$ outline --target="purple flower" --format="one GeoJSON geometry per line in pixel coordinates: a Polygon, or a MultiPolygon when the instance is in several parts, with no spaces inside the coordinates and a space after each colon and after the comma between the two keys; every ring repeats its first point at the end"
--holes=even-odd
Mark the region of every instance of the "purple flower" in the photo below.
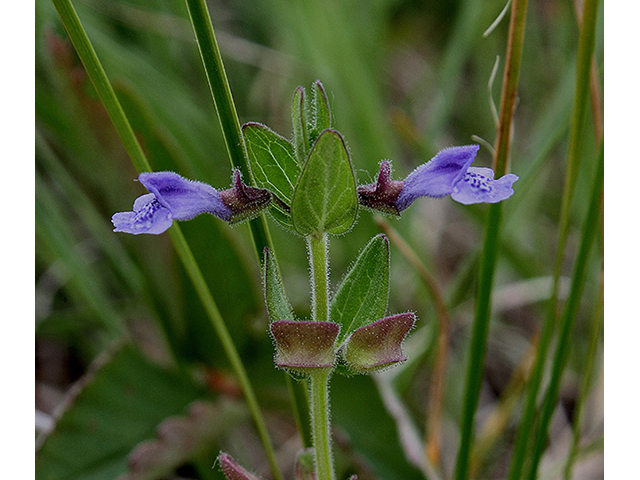
{"type": "Polygon", "coordinates": [[[520,177],[511,173],[505,175],[494,181],[494,173],[491,168],[481,167],[470,167],[460,181],[456,183],[451,194],[452,199],[458,202],[466,205],[476,203],[497,203],[511,196],[513,193],[512,185],[520,177]]]}
{"type": "Polygon", "coordinates": [[[344,348],[343,357],[352,371],[358,373],[368,373],[382,369],[406,360],[402,350],[402,342],[415,323],[417,317],[411,312],[406,312],[381,319],[355,330],[348,339],[344,348]]]}
{"type": "Polygon", "coordinates": [[[138,180],[151,192],[136,199],[131,212],[120,212],[113,215],[112,220],[114,231],[135,234],[161,234],[172,225],[173,220],[189,220],[202,213],[210,213],[221,219],[232,223],[249,218],[252,214],[256,214],[270,202],[271,196],[267,190],[247,186],[242,183],[240,172],[236,170],[233,176],[233,188],[220,192],[208,184],[190,180],[172,172],[140,173],[138,180]]]}
{"type": "Polygon", "coordinates": [[[377,182],[373,184],[358,186],[359,201],[362,205],[377,210],[398,215],[419,197],[442,197],[450,194],[453,199],[463,204],[482,203],[494,203],[504,200],[513,194],[512,184],[519,178],[513,174],[507,174],[497,180],[493,179],[494,173],[490,168],[470,167],[479,149],[478,145],[445,148],[428,162],[418,167],[403,181],[391,181],[391,167],[388,161],[382,161],[377,182]]]}

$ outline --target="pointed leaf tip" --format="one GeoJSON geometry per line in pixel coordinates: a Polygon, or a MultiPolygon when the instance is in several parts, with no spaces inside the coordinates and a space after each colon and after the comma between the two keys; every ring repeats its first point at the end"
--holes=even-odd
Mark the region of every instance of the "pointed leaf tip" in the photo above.
{"type": "Polygon", "coordinates": [[[369,323],[373,320],[384,317],[387,307],[389,292],[389,264],[390,258],[388,238],[383,234],[378,234],[363,248],[357,259],[344,278],[330,304],[330,318],[342,327],[338,341],[339,346],[347,337],[357,329],[369,323]]]}
{"type": "Polygon", "coordinates": [[[265,247],[263,258],[263,283],[266,306],[270,322],[279,321],[295,321],[293,310],[286,294],[274,253],[265,247]]]}

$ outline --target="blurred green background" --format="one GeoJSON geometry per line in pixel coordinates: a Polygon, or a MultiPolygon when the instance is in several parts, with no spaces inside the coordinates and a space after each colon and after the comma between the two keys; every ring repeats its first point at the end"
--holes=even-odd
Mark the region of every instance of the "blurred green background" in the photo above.
{"type": "MultiPolygon", "coordinates": [[[[36,410],[37,476],[43,479],[114,479],[126,473],[130,452],[142,442],[154,439],[156,427],[170,416],[184,415],[193,400],[207,401],[208,428],[185,428],[191,435],[181,456],[172,450],[152,456],[158,462],[138,478],[223,478],[211,465],[220,448],[265,476],[269,472],[220,343],[167,236],[134,236],[111,233],[110,215],[128,209],[144,189],[70,43],[50,1],[36,0],[36,410]]],[[[504,1],[334,0],[319,2],[265,0],[257,1],[210,1],[209,7],[241,122],[260,121],[288,138],[291,134],[290,106],[294,88],[321,79],[329,96],[338,130],[346,137],[359,184],[372,182],[382,159],[392,159],[396,178],[400,179],[443,147],[473,143],[472,134],[492,144],[496,131],[491,102],[499,103],[502,63],[493,86],[489,84],[497,57],[505,54],[508,15],[486,39],[482,35],[504,7],[504,1]]],[[[520,176],[514,196],[506,202],[501,255],[495,282],[494,307],[478,428],[496,408],[539,327],[550,285],[574,84],[578,27],[573,2],[530,2],[513,137],[511,170],[520,176]]],[[[231,169],[184,3],[166,0],[77,0],[76,9],[154,170],[171,170],[222,189],[230,185],[231,169]]],[[[255,386],[286,473],[299,446],[283,373],[275,370],[262,297],[259,265],[246,224],[231,228],[209,215],[181,224],[255,386]]],[[[439,283],[450,308],[451,320],[443,422],[442,469],[450,474],[455,457],[465,355],[473,312],[474,281],[486,208],[461,206],[448,199],[422,199],[391,224],[403,235],[439,283]]],[[[401,423],[371,378],[334,376],[331,393],[340,479],[353,472],[361,478],[407,479],[424,477],[410,461],[397,429],[401,423]]],[[[391,313],[416,310],[420,322],[405,346],[410,360],[394,373],[395,398],[419,437],[424,434],[437,324],[433,304],[417,273],[392,243],[391,313]]],[[[566,449],[581,378],[593,377],[583,435],[588,446],[579,463],[589,475],[574,478],[602,478],[602,360],[592,372],[583,372],[602,261],[602,241],[591,261],[583,305],[574,333],[570,364],[561,392],[562,401],[553,426],[550,452],[566,449]]],[[[304,242],[268,220],[287,291],[299,316],[309,315],[308,270],[304,242]]],[[[593,115],[589,116],[574,208],[565,275],[570,276],[597,151],[593,115]]],[[[362,247],[379,229],[370,213],[361,210],[356,228],[331,242],[331,279],[334,287],[362,247]]],[[[513,416],[476,466],[478,478],[502,478],[515,429],[513,416]]],[[[603,30],[601,18],[595,56],[602,82],[603,30]]],[[[553,454],[542,465],[542,478],[557,478],[553,454]]],[[[475,165],[490,166],[492,152],[482,147],[475,165]]]]}

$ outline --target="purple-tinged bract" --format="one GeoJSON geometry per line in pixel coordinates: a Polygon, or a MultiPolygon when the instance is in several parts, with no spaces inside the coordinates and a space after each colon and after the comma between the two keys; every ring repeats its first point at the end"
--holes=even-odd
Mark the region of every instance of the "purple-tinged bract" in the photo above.
{"type": "Polygon", "coordinates": [[[225,453],[221,453],[218,457],[222,471],[227,480],[261,480],[257,476],[249,472],[241,466],[229,455],[225,453]]]}
{"type": "Polygon", "coordinates": [[[355,330],[346,343],[343,356],[350,369],[358,373],[370,373],[406,360],[402,350],[402,344],[405,337],[415,323],[415,314],[408,312],[384,318],[355,330]]]}
{"type": "Polygon", "coordinates": [[[334,344],[340,329],[339,325],[333,322],[315,321],[294,321],[286,320],[271,322],[270,329],[276,348],[276,365],[303,373],[311,369],[326,368],[332,368],[335,360],[334,344]]]}

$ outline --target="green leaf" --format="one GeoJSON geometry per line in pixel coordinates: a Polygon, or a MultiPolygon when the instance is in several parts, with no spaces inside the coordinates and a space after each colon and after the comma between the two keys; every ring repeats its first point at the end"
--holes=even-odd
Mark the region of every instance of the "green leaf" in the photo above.
{"type": "Polygon", "coordinates": [[[342,282],[330,304],[330,320],[341,325],[341,331],[337,341],[337,345],[341,344],[347,337],[357,329],[383,318],[386,312],[389,292],[389,245],[387,237],[380,233],[372,239],[364,248],[342,282]]]}
{"type": "Polygon", "coordinates": [[[347,232],[356,220],[358,204],[353,170],[345,143],[340,133],[334,130],[326,130],[321,133],[313,147],[296,185],[291,206],[291,215],[295,230],[302,235],[319,235],[325,232],[338,235],[347,232]]]}
{"type": "Polygon", "coordinates": [[[300,166],[296,158],[293,145],[288,140],[274,132],[266,126],[258,123],[249,123],[242,126],[247,148],[252,175],[258,187],[265,188],[269,190],[279,198],[282,202],[273,202],[272,212],[275,219],[284,226],[290,229],[293,227],[289,211],[296,181],[300,173],[300,166]]]}
{"type": "Polygon", "coordinates": [[[320,81],[316,80],[312,85],[312,91],[313,95],[312,100],[312,113],[313,131],[309,134],[312,142],[323,130],[331,128],[331,115],[330,106],[324,89],[320,81]]]}
{"type": "Polygon", "coordinates": [[[153,435],[155,427],[166,418],[180,413],[200,395],[200,390],[186,377],[163,369],[149,362],[134,347],[126,346],[111,355],[102,357],[76,388],[66,410],[61,414],[53,430],[44,438],[38,438],[35,464],[36,478],[43,480],[112,480],[127,470],[127,456],[134,446],[153,435]]]}
{"type": "Polygon", "coordinates": [[[274,253],[265,248],[263,266],[263,281],[265,293],[266,306],[270,322],[286,320],[295,321],[292,308],[286,295],[276,259],[274,253]]]}
{"type": "Polygon", "coordinates": [[[292,109],[293,143],[297,159],[300,165],[304,165],[310,147],[310,143],[308,133],[308,112],[304,88],[301,86],[295,90],[293,98],[292,109]]]}

